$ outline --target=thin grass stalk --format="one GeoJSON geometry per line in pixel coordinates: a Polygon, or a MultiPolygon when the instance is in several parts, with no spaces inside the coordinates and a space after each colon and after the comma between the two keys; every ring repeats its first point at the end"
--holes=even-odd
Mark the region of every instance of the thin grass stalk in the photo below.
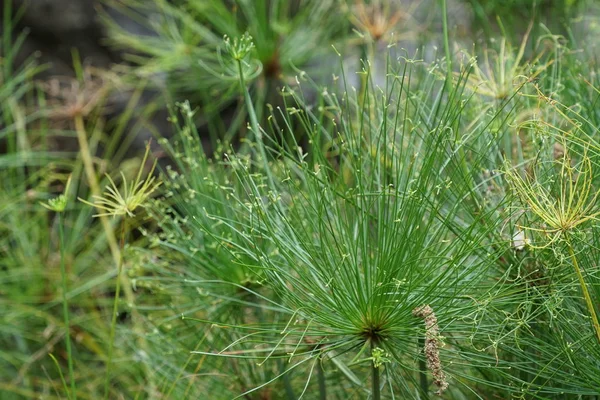
{"type": "MultiPolygon", "coordinates": [[[[101,195],[101,191],[98,183],[88,142],[83,117],[78,114],[74,118],[75,127],[81,156],[89,187],[92,195],[100,197],[101,195]]],[[[112,256],[116,263],[118,263],[120,259],[120,254],[117,242],[107,217],[101,215],[100,219],[104,229],[107,240],[112,256]]]]}
{"type": "Polygon", "coordinates": [[[600,324],[590,295],[585,281],[584,279],[571,242],[570,237],[566,235],[566,242],[569,253],[570,258],[579,281],[581,288],[588,310],[589,311],[593,329],[594,329],[597,339],[600,345],[600,324]]]}
{"type": "Polygon", "coordinates": [[[65,379],[59,364],[56,358],[53,354],[49,353],[49,357],[51,358],[57,369],[59,373],[60,378],[64,388],[67,393],[68,400],[69,399],[71,399],[70,393],[68,391],[68,387],[65,379]]]}
{"type": "Polygon", "coordinates": [[[113,307],[110,330],[109,347],[108,357],[106,365],[106,372],[104,390],[104,398],[108,399],[110,376],[110,371],[114,347],[114,339],[116,327],[116,322],[120,292],[121,282],[121,277],[123,266],[123,254],[125,239],[126,219],[123,217],[121,224],[120,252],[121,256],[118,264],[118,268],[116,284],[113,307]]]}
{"type": "Polygon", "coordinates": [[[264,169],[271,185],[271,187],[275,187],[270,167],[269,166],[261,131],[259,126],[257,116],[247,87],[246,87],[241,59],[236,59],[238,70],[241,88],[243,92],[246,106],[250,120],[251,129],[254,131],[256,141],[258,145],[260,156],[264,165],[264,169]]]}
{"type": "Polygon", "coordinates": [[[68,303],[67,296],[67,282],[65,262],[64,237],[64,230],[62,213],[58,212],[59,230],[59,240],[60,262],[62,285],[62,296],[63,310],[65,325],[66,345],[68,361],[69,378],[71,389],[69,397],[75,400],[77,399],[74,375],[73,361],[70,334],[70,324],[68,303]]]}
{"type": "MultiPolygon", "coordinates": [[[[203,345],[205,340],[208,337],[206,332],[202,339],[197,344],[192,352],[191,352],[183,366],[180,369],[176,377],[172,381],[170,386],[166,393],[165,398],[170,398],[178,383],[195,355],[194,352],[199,350],[201,345],[203,345]]],[[[195,368],[194,373],[195,375],[199,371],[203,364],[207,356],[202,356],[198,362],[195,368]]],[[[194,381],[190,379],[184,394],[184,398],[188,398],[188,393],[192,386],[194,381]]]]}
{"type": "Polygon", "coordinates": [[[452,79],[452,61],[450,52],[449,39],[448,25],[447,18],[447,5],[446,0],[440,0],[441,4],[442,12],[442,21],[443,27],[444,45],[447,67],[447,80],[449,84],[452,79]]]}

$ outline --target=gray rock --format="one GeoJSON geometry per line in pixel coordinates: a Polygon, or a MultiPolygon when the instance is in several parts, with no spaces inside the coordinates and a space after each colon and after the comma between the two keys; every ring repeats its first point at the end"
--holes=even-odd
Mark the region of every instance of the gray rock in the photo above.
{"type": "Polygon", "coordinates": [[[96,21],[96,14],[95,7],[98,2],[94,0],[13,0],[14,7],[20,7],[25,6],[26,10],[23,17],[22,23],[37,31],[58,35],[75,31],[80,31],[90,29],[95,29],[96,21]]]}

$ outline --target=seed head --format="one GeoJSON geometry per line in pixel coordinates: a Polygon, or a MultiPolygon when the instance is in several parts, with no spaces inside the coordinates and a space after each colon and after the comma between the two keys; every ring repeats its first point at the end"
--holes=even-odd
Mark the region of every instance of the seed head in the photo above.
{"type": "Polygon", "coordinates": [[[426,357],[427,366],[432,374],[434,384],[439,388],[436,394],[440,395],[447,389],[449,385],[447,381],[441,365],[439,348],[440,340],[439,329],[437,319],[433,310],[429,305],[416,307],[412,312],[414,316],[424,319],[426,331],[425,338],[424,353],[426,357]]]}
{"type": "Polygon", "coordinates": [[[102,196],[92,196],[94,202],[92,203],[80,198],[79,200],[88,205],[95,207],[102,212],[93,216],[95,217],[106,216],[117,216],[124,215],[130,217],[135,216],[134,211],[139,207],[143,207],[151,194],[160,186],[161,182],[156,182],[156,178],[153,174],[156,164],[156,159],[154,162],[151,170],[147,175],[146,179],[142,180],[143,168],[149,155],[150,147],[150,143],[147,144],[146,150],[137,175],[135,181],[128,184],[125,175],[121,172],[123,183],[123,189],[121,193],[113,180],[108,174],[106,175],[110,183],[102,196]]]}
{"type": "Polygon", "coordinates": [[[48,200],[46,203],[40,202],[42,206],[52,211],[59,213],[64,212],[66,208],[68,201],[68,194],[70,186],[71,181],[71,177],[70,175],[65,186],[64,192],[55,198],[48,200]]]}
{"type": "Polygon", "coordinates": [[[592,164],[585,149],[580,162],[573,166],[566,143],[560,147],[564,150],[556,162],[560,165],[559,188],[559,193],[555,195],[541,183],[536,180],[536,176],[523,178],[514,168],[507,168],[506,175],[507,179],[517,194],[533,215],[541,220],[541,227],[518,227],[523,229],[544,234],[549,239],[544,245],[540,246],[529,245],[533,247],[544,248],[556,242],[586,222],[592,220],[598,220],[600,213],[597,209],[596,205],[600,191],[593,192],[592,183],[593,179],[592,172],[592,164]]]}

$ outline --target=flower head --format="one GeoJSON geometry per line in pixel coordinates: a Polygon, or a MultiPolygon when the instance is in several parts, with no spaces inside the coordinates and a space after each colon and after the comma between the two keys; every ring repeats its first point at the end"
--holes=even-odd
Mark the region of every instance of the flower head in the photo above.
{"type": "Polygon", "coordinates": [[[48,200],[46,203],[40,202],[42,206],[52,211],[59,213],[64,212],[68,203],[68,198],[67,196],[69,191],[71,180],[71,176],[69,176],[63,193],[55,198],[48,200]]]}
{"type": "Polygon", "coordinates": [[[130,217],[135,216],[134,211],[139,207],[143,206],[150,195],[160,186],[161,182],[156,182],[156,178],[153,174],[156,164],[156,159],[146,179],[142,180],[143,168],[147,160],[150,149],[150,143],[147,144],[146,150],[137,175],[135,181],[128,184],[125,175],[121,172],[123,183],[123,189],[121,193],[113,180],[108,174],[106,175],[110,183],[107,187],[103,196],[92,196],[94,202],[92,203],[82,199],[79,200],[102,211],[94,217],[107,216],[114,216],[124,215],[130,217]]]}
{"type": "Polygon", "coordinates": [[[399,22],[407,20],[409,16],[407,12],[402,10],[391,10],[389,4],[385,3],[385,5],[378,2],[374,4],[367,4],[362,0],[357,0],[355,3],[354,11],[351,15],[351,22],[357,27],[368,34],[376,41],[389,39],[394,29],[399,22]]]}
{"type": "Polygon", "coordinates": [[[416,317],[422,318],[426,327],[424,353],[426,358],[427,366],[432,374],[434,383],[438,388],[436,394],[440,395],[448,388],[449,384],[446,379],[446,376],[443,370],[441,362],[439,349],[442,342],[439,332],[438,320],[432,308],[428,305],[424,305],[413,309],[412,314],[416,317]]]}
{"type": "Polygon", "coordinates": [[[226,34],[223,39],[224,46],[224,50],[235,60],[242,60],[253,50],[255,46],[253,42],[253,39],[247,31],[239,38],[234,38],[232,41],[226,34]]]}
{"type": "Polygon", "coordinates": [[[551,65],[554,61],[540,62],[544,54],[543,50],[533,59],[528,61],[524,60],[525,50],[533,24],[530,24],[517,51],[504,37],[500,41],[499,51],[495,52],[489,49],[484,50],[481,60],[471,56],[473,71],[467,78],[465,85],[475,92],[483,96],[499,100],[503,100],[511,96],[515,89],[537,77],[551,65]]]}
{"type": "Polygon", "coordinates": [[[382,349],[378,347],[377,347],[372,350],[372,355],[370,358],[373,362],[374,367],[379,369],[382,365],[391,361],[388,357],[389,355],[382,349]]]}
{"type": "Polygon", "coordinates": [[[54,121],[70,121],[77,116],[86,117],[100,105],[104,101],[111,86],[106,78],[107,74],[101,73],[97,70],[92,68],[86,68],[83,72],[82,80],[66,77],[55,77],[43,85],[43,89],[49,97],[50,112],[49,117],[54,121]]]}
{"type": "Polygon", "coordinates": [[[544,234],[550,239],[545,245],[537,247],[548,247],[582,224],[591,220],[597,220],[600,212],[595,208],[600,191],[592,192],[592,165],[585,149],[581,161],[573,166],[566,144],[564,150],[557,161],[560,166],[559,187],[558,195],[553,193],[533,177],[522,178],[515,169],[508,169],[506,173],[507,178],[518,195],[533,214],[541,220],[542,226],[538,228],[530,227],[521,227],[524,229],[544,234]]]}

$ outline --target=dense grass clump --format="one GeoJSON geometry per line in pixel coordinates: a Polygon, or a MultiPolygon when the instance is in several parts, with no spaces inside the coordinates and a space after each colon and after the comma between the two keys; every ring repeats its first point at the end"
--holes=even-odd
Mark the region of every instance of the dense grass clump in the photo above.
{"type": "MultiPolygon", "coordinates": [[[[598,268],[600,131],[598,67],[590,48],[582,48],[569,25],[561,37],[533,18],[517,40],[508,35],[475,48],[459,49],[452,40],[446,1],[440,1],[441,31],[427,33],[444,46],[408,52],[393,33],[405,16],[383,2],[156,1],[120,3],[121,11],[158,17],[155,37],[128,37],[114,27],[114,39],[135,49],[137,66],[118,74],[82,68],[75,53],[76,80],[43,86],[33,79],[40,68],[33,63],[17,70],[9,63],[20,41],[4,37],[0,87],[0,144],[0,317],[0,398],[42,398],[381,399],[594,398],[600,396],[600,277],[598,268]],[[134,94],[127,113],[112,121],[106,112],[112,91],[156,72],[167,72],[169,94],[183,99],[169,107],[174,137],[158,136],[141,157],[126,159],[121,143],[131,143],[127,130],[143,87],[130,86],[134,94]],[[56,152],[59,142],[69,141],[72,151],[56,152]]],[[[508,4],[472,2],[474,13],[508,4]]],[[[555,4],[574,13],[586,2],[555,4]]]]}

